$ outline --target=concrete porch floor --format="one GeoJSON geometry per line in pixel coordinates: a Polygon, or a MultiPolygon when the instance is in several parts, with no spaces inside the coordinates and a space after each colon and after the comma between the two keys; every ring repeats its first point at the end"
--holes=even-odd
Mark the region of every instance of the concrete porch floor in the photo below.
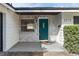
{"type": "Polygon", "coordinates": [[[39,42],[33,42],[35,43],[31,42],[20,42],[18,43],[12,47],[12,48],[7,51],[10,52],[48,52],[46,51],[50,52],[54,51],[55,52],[61,52],[65,51],[64,47],[60,45],[61,44],[54,42],[56,43],[50,43],[42,44],[39,42]]]}
{"type": "Polygon", "coordinates": [[[36,43],[30,42],[31,43],[24,42],[20,42],[18,43],[12,47],[12,48],[5,52],[0,52],[0,56],[79,56],[78,54],[75,54],[69,53],[66,51],[65,50],[62,46],[59,46],[61,45],[55,42],[56,43],[48,43],[42,46],[41,45],[40,43],[36,43]]]}

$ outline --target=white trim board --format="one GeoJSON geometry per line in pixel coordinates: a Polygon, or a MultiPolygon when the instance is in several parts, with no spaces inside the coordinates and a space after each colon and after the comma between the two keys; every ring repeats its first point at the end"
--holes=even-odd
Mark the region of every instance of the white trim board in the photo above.
{"type": "Polygon", "coordinates": [[[14,12],[79,12],[79,10],[17,10],[14,12]]]}

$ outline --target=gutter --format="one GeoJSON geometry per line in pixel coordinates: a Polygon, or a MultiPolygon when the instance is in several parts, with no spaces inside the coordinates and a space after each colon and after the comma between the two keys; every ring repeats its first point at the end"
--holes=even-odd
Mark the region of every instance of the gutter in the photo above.
{"type": "Polygon", "coordinates": [[[68,8],[66,7],[67,8],[61,7],[36,7],[32,8],[28,7],[29,8],[25,7],[26,8],[22,7],[18,7],[20,8],[13,8],[16,10],[79,10],[79,8],[68,8]]]}

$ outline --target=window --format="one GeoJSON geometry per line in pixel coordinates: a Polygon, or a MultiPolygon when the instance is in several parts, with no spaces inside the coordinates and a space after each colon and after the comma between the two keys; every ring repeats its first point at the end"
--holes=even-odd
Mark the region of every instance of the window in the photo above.
{"type": "Polygon", "coordinates": [[[34,25],[34,19],[21,19],[21,31],[24,32],[34,32],[34,31],[35,25],[34,27],[35,23],[34,25]]]}
{"type": "Polygon", "coordinates": [[[79,24],[79,16],[74,16],[74,24],[79,24]]]}

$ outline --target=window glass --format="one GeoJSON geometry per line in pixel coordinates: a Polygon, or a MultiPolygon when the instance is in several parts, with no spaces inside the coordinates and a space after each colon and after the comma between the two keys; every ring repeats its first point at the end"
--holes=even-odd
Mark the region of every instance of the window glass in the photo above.
{"type": "Polygon", "coordinates": [[[74,16],[74,24],[79,24],[79,16],[74,16]]]}
{"type": "Polygon", "coordinates": [[[35,26],[34,19],[22,19],[21,22],[21,31],[23,32],[27,31],[25,32],[33,32],[35,28],[35,26]]]}

